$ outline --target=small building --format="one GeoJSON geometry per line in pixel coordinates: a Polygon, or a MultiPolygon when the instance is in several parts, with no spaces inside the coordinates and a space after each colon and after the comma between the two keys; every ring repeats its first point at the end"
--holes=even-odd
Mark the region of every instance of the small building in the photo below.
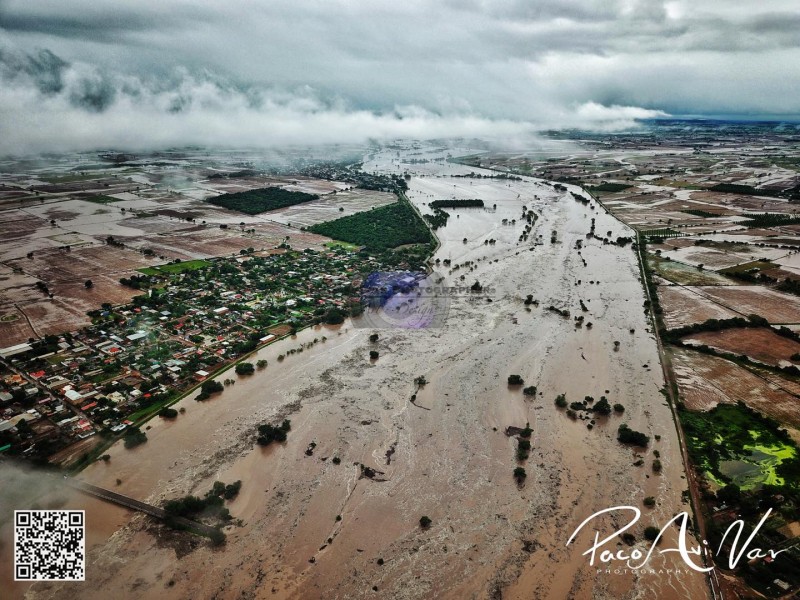
{"type": "Polygon", "coordinates": [[[125,402],[125,397],[118,391],[114,391],[106,395],[110,402],[117,404],[125,402]]]}
{"type": "Polygon", "coordinates": [[[45,385],[48,389],[52,390],[56,390],[68,384],[69,380],[59,375],[47,378],[45,385]]]}
{"type": "Polygon", "coordinates": [[[9,358],[32,350],[32,345],[26,343],[16,345],[7,347],[0,349],[0,358],[9,358]]]}
{"type": "Polygon", "coordinates": [[[64,389],[64,394],[68,400],[74,404],[83,398],[83,395],[70,387],[64,389]]]}

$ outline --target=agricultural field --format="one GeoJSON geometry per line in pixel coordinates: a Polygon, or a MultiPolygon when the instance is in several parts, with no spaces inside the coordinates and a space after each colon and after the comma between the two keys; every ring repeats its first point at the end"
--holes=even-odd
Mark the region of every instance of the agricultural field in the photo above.
{"type": "Polygon", "coordinates": [[[761,286],[700,286],[695,289],[712,301],[724,307],[743,315],[757,314],[765,318],[772,324],[781,324],[800,323],[800,297],[780,292],[761,286]]]}
{"type": "Polygon", "coordinates": [[[67,284],[78,283],[83,284],[86,279],[98,280],[102,278],[117,280],[124,274],[128,274],[152,262],[137,252],[111,245],[83,247],[68,251],[61,249],[35,252],[32,256],[8,261],[8,265],[48,283],[58,283],[67,284]]]}
{"type": "Polygon", "coordinates": [[[208,178],[208,169],[164,163],[164,167],[138,166],[103,174],[104,164],[95,164],[96,173],[54,172],[35,177],[20,175],[5,176],[19,185],[29,185],[31,192],[21,193],[19,188],[3,187],[5,203],[0,208],[0,278],[4,282],[0,306],[0,335],[3,348],[51,333],[74,330],[90,322],[85,313],[107,303],[114,305],[126,303],[139,292],[121,285],[118,281],[140,270],[156,267],[169,270],[185,269],[198,260],[235,255],[246,249],[269,253],[285,243],[296,249],[325,249],[331,239],[256,215],[238,214],[205,201],[221,191],[248,192],[257,187],[280,185],[287,189],[271,200],[280,203],[286,198],[312,200],[318,194],[340,194],[346,212],[330,211],[330,218],[393,201],[394,195],[356,189],[350,184],[306,177],[267,177],[260,175],[208,178]],[[177,259],[182,263],[168,265],[177,259]]]}
{"type": "Polygon", "coordinates": [[[767,328],[734,328],[720,331],[695,333],[683,338],[684,342],[700,345],[706,345],[713,348],[738,355],[745,355],[752,359],[771,365],[776,366],[782,363],[800,363],[800,360],[794,360],[790,357],[797,355],[800,359],[800,344],[794,340],[781,336],[767,328]]]}
{"type": "Polygon", "coordinates": [[[696,266],[690,266],[677,261],[669,260],[650,254],[648,259],[653,269],[658,275],[675,283],[686,286],[703,285],[732,285],[734,282],[727,278],[710,271],[696,269],[696,266]]]}
{"type": "Polygon", "coordinates": [[[287,190],[319,195],[322,196],[334,192],[338,192],[354,188],[343,182],[324,179],[318,179],[306,177],[292,177],[288,179],[288,183],[281,185],[287,190]]]}
{"type": "Polygon", "coordinates": [[[794,251],[775,261],[783,269],[789,272],[788,275],[793,278],[800,278],[800,253],[794,251]]]}
{"type": "Polygon", "coordinates": [[[157,266],[138,269],[140,272],[146,275],[171,274],[200,269],[204,268],[210,264],[207,260],[194,260],[171,263],[157,266]]]}
{"type": "MultiPolygon", "coordinates": [[[[36,338],[48,335],[57,335],[67,331],[75,331],[90,324],[92,320],[86,315],[87,307],[98,308],[96,304],[89,305],[85,303],[76,301],[71,298],[59,298],[58,297],[25,304],[19,304],[20,309],[29,319],[36,338]]],[[[10,340],[4,342],[4,346],[27,341],[26,339],[10,340]]]]}
{"type": "Polygon", "coordinates": [[[676,250],[669,253],[670,258],[692,266],[714,271],[725,269],[756,260],[757,255],[749,252],[724,251],[712,248],[707,248],[703,246],[695,246],[676,250]]]}
{"type": "Polygon", "coordinates": [[[126,243],[137,249],[152,251],[159,261],[178,259],[182,260],[205,259],[225,255],[238,254],[242,249],[253,248],[258,251],[276,247],[288,239],[292,247],[297,249],[320,248],[330,239],[304,232],[276,223],[267,223],[247,224],[248,232],[237,226],[224,230],[217,227],[197,226],[155,236],[137,236],[126,243]]]}
{"type": "Polygon", "coordinates": [[[270,220],[286,224],[299,228],[307,228],[325,222],[352,215],[364,211],[391,204],[397,201],[397,197],[392,193],[357,188],[332,193],[315,200],[270,212],[267,216],[270,220]]]}
{"type": "Polygon", "coordinates": [[[94,436],[81,440],[51,455],[49,459],[49,464],[62,468],[69,468],[80,460],[88,452],[102,443],[102,439],[98,436],[94,436]]]}
{"type": "Polygon", "coordinates": [[[62,244],[50,237],[60,232],[52,227],[47,220],[23,210],[12,209],[0,212],[0,261],[27,256],[28,252],[49,248],[56,248],[62,244]]]}
{"type": "Polygon", "coordinates": [[[270,187],[279,187],[289,191],[295,191],[309,194],[324,195],[349,188],[350,184],[343,182],[296,175],[286,176],[266,176],[253,171],[248,172],[230,173],[212,173],[198,183],[203,189],[210,190],[216,193],[225,193],[229,194],[248,191],[270,187]]]}
{"type": "Polygon", "coordinates": [[[130,198],[120,198],[115,196],[120,196],[123,194],[117,194],[114,196],[106,195],[98,195],[88,196],[84,198],[86,201],[98,204],[111,204],[117,202],[122,199],[132,199],[130,198]]]}
{"type": "Polygon", "coordinates": [[[740,402],[788,426],[793,439],[800,443],[800,396],[793,392],[791,382],[786,378],[774,374],[768,378],[728,360],[682,348],[671,348],[672,362],[677,381],[680,399],[689,411],[707,411],[719,404],[733,404],[740,402]]]}
{"type": "Polygon", "coordinates": [[[2,305],[0,308],[0,340],[2,340],[2,346],[5,347],[25,342],[30,338],[35,338],[36,334],[29,324],[24,314],[20,309],[13,305],[2,305]]]}
{"type": "Polygon", "coordinates": [[[112,246],[77,247],[73,250],[53,249],[34,252],[30,258],[15,259],[0,266],[0,275],[4,288],[0,303],[0,330],[3,347],[26,341],[30,338],[63,331],[72,331],[89,323],[86,312],[97,308],[104,303],[119,304],[128,302],[137,292],[119,284],[119,278],[133,273],[149,262],[137,252],[112,246]],[[91,286],[87,288],[86,281],[91,281],[91,286]],[[64,327],[59,331],[59,322],[64,327]]]}
{"type": "Polygon", "coordinates": [[[798,456],[798,447],[788,436],[781,432],[776,422],[764,418],[754,411],[740,404],[719,405],[707,412],[682,411],[681,416],[690,454],[696,466],[705,472],[709,478],[720,486],[734,484],[744,492],[766,485],[781,487],[787,485],[796,489],[800,483],[796,475],[787,473],[781,467],[798,456]]]}
{"type": "Polygon", "coordinates": [[[662,316],[665,326],[670,329],[694,323],[701,323],[709,319],[724,319],[739,316],[735,312],[708,300],[696,292],[694,288],[671,285],[660,285],[657,289],[663,312],[662,316]]]}

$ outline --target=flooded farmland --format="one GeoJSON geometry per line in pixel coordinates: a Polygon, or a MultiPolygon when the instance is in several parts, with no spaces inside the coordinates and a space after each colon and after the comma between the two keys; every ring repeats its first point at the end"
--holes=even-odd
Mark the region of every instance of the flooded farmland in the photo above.
{"type": "MultiPolygon", "coordinates": [[[[270,365],[251,376],[241,376],[219,396],[199,404],[191,394],[174,407],[187,410],[174,421],[151,420],[147,443],[132,450],[112,446],[109,462],[96,462],[80,478],[155,504],[190,493],[202,496],[214,481],[243,481],[240,495],[228,505],[236,523],[226,529],[227,545],[216,549],[164,531],[141,516],[84,500],[91,529],[93,516],[102,514],[89,555],[83,598],[343,598],[701,598],[708,595],[704,576],[688,570],[674,552],[652,558],[653,573],[592,567],[583,552],[590,546],[594,531],[584,530],[570,546],[565,545],[572,531],[591,514],[618,505],[641,506],[645,496],[657,499],[631,531],[646,553],[643,530],[689,508],[680,495],[687,486],[671,412],[660,390],[664,384],[656,343],[643,308],[645,297],[634,250],[588,237],[593,219],[598,236],[614,239],[632,232],[593,202],[586,204],[542,181],[457,178],[470,170],[449,163],[421,168],[409,181],[408,197],[423,214],[434,199],[483,199],[486,208],[452,209],[447,225],[436,232],[441,242],[433,275],[449,291],[442,319],[429,328],[374,328],[365,316],[336,327],[313,327],[261,349],[253,360],[266,359],[270,365]],[[591,396],[624,405],[624,414],[572,419],[553,402],[562,393],[570,403],[591,396]],[[292,419],[287,441],[264,449],[254,443],[258,424],[292,419]],[[619,444],[615,435],[622,422],[652,437],[647,451],[619,444]],[[532,427],[530,455],[519,463],[508,427],[525,428],[532,427]],[[527,240],[521,242],[523,206],[538,216],[527,240]],[[532,396],[506,381],[514,373],[537,390],[532,396]],[[658,475],[649,468],[656,449],[664,468],[658,475]],[[528,475],[519,486],[513,478],[514,468],[522,466],[528,475]],[[421,516],[430,517],[430,527],[420,527],[421,516]],[[413,381],[422,375],[428,383],[420,387],[413,381]]],[[[73,586],[36,584],[29,589],[30,598],[74,598],[73,586]]],[[[379,153],[364,169],[392,171],[408,167],[379,153]]],[[[596,526],[607,536],[624,523],[624,516],[598,518],[596,526]]],[[[662,543],[676,547],[675,530],[662,543]]],[[[615,539],[608,548],[616,552],[623,544],[615,539]]]]}

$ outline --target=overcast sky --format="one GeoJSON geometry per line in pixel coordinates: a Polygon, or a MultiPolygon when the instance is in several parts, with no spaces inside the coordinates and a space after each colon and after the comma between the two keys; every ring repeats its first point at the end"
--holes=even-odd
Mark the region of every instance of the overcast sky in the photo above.
{"type": "Polygon", "coordinates": [[[141,149],[191,143],[245,146],[291,142],[354,142],[370,138],[519,135],[539,129],[577,126],[607,129],[631,126],[635,119],[667,115],[754,115],[797,116],[800,112],[800,13],[797,0],[671,0],[163,0],[0,0],[0,152],[106,147],[141,149]]]}

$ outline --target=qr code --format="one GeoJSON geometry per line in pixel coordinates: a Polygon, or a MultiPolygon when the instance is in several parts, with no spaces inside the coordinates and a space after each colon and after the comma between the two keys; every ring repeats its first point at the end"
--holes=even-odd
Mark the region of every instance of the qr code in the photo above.
{"type": "Polygon", "coordinates": [[[15,581],[85,581],[85,512],[81,510],[17,510],[15,514],[14,546],[15,581]]]}

